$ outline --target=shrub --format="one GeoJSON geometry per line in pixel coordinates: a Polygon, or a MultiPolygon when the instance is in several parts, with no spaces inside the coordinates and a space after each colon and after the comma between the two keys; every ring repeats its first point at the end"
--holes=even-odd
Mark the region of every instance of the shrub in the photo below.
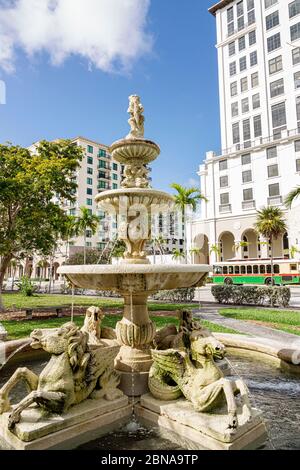
{"type": "Polygon", "coordinates": [[[218,303],[228,304],[243,305],[275,306],[284,307],[288,307],[291,295],[289,287],[247,286],[241,286],[213,285],[211,291],[218,303]]]}
{"type": "Polygon", "coordinates": [[[187,302],[191,302],[194,300],[195,294],[195,288],[184,288],[182,289],[164,290],[159,292],[155,294],[151,297],[153,300],[166,301],[174,303],[178,302],[181,303],[187,302]]]}
{"type": "Polygon", "coordinates": [[[17,285],[20,291],[24,296],[29,297],[33,296],[33,294],[37,291],[38,287],[36,284],[34,284],[30,278],[26,276],[23,276],[20,281],[20,282],[17,283],[17,285]]]}

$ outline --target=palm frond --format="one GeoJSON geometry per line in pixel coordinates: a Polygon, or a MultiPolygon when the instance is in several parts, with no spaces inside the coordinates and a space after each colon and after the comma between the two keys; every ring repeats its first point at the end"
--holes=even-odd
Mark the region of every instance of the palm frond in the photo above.
{"type": "Polygon", "coordinates": [[[284,201],[286,207],[290,209],[294,200],[300,197],[300,186],[298,186],[298,187],[289,192],[284,201]]]}

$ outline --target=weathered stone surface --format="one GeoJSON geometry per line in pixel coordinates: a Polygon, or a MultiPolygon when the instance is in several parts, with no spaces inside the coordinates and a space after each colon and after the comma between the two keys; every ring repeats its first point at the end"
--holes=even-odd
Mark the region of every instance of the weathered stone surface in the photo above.
{"type": "Polygon", "coordinates": [[[98,436],[105,434],[111,430],[110,424],[115,428],[122,424],[122,419],[128,420],[132,413],[132,406],[128,404],[128,398],[124,396],[110,403],[103,399],[95,400],[90,399],[70,409],[67,413],[62,416],[54,415],[47,417],[43,416],[40,409],[35,408],[31,408],[25,411],[22,419],[20,423],[16,425],[15,433],[10,432],[7,427],[8,417],[8,412],[0,417],[0,438],[5,442],[8,447],[19,450],[33,450],[57,448],[65,449],[68,448],[73,448],[98,436]]]}
{"type": "Polygon", "coordinates": [[[0,322],[0,341],[6,341],[8,336],[8,334],[6,330],[2,324],[0,322]]]}
{"type": "Polygon", "coordinates": [[[42,349],[51,354],[50,360],[39,376],[35,374],[27,368],[18,368],[12,376],[0,390],[0,414],[7,412],[11,407],[9,396],[11,391],[19,381],[24,380],[30,392],[12,411],[8,420],[8,428],[12,430],[22,418],[22,413],[33,404],[37,404],[48,413],[63,414],[72,406],[79,404],[87,399],[97,390],[97,398],[103,397],[110,401],[122,397],[123,393],[117,388],[120,380],[114,369],[114,360],[119,351],[119,346],[100,347],[95,345],[89,346],[88,341],[89,337],[88,333],[80,331],[74,323],[67,323],[60,328],[52,329],[34,330],[31,335],[31,348],[36,349],[42,349]]]}
{"type": "Polygon", "coordinates": [[[141,397],[140,405],[136,405],[136,412],[138,416],[179,434],[184,438],[189,439],[195,443],[195,450],[199,444],[200,448],[213,449],[232,449],[255,448],[266,440],[267,436],[267,432],[259,411],[253,409],[253,415],[250,421],[246,420],[242,409],[239,407],[237,412],[238,426],[235,433],[228,433],[227,424],[228,423],[226,410],[220,408],[218,412],[210,413],[200,413],[194,410],[192,404],[184,399],[168,402],[156,399],[149,394],[147,394],[141,397]]]}

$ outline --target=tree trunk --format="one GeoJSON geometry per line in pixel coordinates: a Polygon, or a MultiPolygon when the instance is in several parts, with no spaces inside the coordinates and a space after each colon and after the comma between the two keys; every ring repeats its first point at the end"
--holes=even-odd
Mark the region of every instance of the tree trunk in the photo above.
{"type": "Polygon", "coordinates": [[[271,257],[271,284],[273,287],[274,283],[274,269],[273,252],[273,240],[274,239],[270,238],[270,242],[271,254],[270,259],[271,257]]]}
{"type": "Polygon", "coordinates": [[[84,265],[86,265],[86,232],[85,230],[84,239],[84,265]]]}
{"type": "Polygon", "coordinates": [[[187,264],[187,235],[186,230],[187,232],[186,221],[186,208],[184,208],[182,212],[183,219],[184,233],[184,254],[185,264],[187,264]]]}
{"type": "Polygon", "coordinates": [[[10,263],[13,257],[12,255],[6,255],[8,256],[3,256],[1,260],[0,271],[0,312],[2,312],[5,310],[2,297],[2,292],[5,274],[10,263]]]}

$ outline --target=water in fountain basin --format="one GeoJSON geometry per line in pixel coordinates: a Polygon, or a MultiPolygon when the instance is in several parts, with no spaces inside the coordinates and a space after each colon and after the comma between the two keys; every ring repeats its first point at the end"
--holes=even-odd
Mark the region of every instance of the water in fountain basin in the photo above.
{"type": "MultiPolygon", "coordinates": [[[[261,362],[256,359],[241,357],[237,355],[230,355],[230,363],[238,374],[248,385],[252,399],[257,407],[261,410],[268,426],[269,432],[269,440],[263,449],[273,449],[272,442],[275,449],[300,450],[300,406],[299,399],[300,385],[299,376],[281,371],[267,363],[261,362]]],[[[165,434],[155,426],[133,426],[134,421],[123,428],[95,440],[92,435],[89,443],[85,444],[79,448],[93,450],[134,450],[140,449],[151,450],[177,450],[187,448],[193,449],[193,443],[183,445],[175,441],[171,442],[169,432],[165,434]]],[[[26,366],[38,375],[46,365],[46,361],[26,361],[26,366]]],[[[0,379],[0,388],[10,377],[18,366],[14,366],[2,368],[0,379]]],[[[26,388],[20,384],[12,393],[12,402],[17,404],[26,394],[26,388]]]]}

